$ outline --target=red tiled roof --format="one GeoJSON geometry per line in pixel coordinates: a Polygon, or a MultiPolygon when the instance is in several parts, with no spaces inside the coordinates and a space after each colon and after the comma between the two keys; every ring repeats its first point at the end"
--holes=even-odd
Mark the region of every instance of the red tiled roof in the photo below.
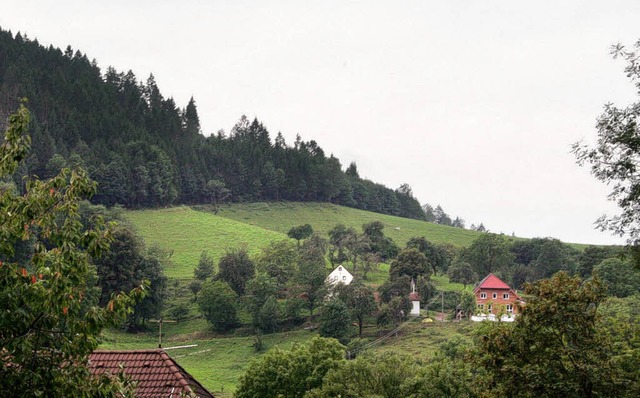
{"type": "Polygon", "coordinates": [[[120,364],[124,367],[124,373],[137,383],[136,392],[136,397],[150,398],[155,397],[178,397],[182,394],[194,393],[199,397],[206,398],[214,396],[209,392],[178,364],[162,349],[152,350],[94,351],[89,357],[89,368],[92,374],[101,374],[107,372],[114,374],[120,372],[120,364]]]}
{"type": "Polygon", "coordinates": [[[474,293],[481,289],[502,289],[509,290],[511,289],[507,284],[493,274],[491,273],[483,279],[474,290],[474,293]]]}
{"type": "Polygon", "coordinates": [[[409,295],[409,299],[412,301],[420,301],[420,298],[418,294],[419,293],[413,292],[412,291],[409,295]]]}

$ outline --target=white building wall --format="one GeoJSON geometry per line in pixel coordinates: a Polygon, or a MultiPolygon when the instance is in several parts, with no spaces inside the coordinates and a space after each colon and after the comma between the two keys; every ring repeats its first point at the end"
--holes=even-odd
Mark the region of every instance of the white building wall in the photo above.
{"type": "Polygon", "coordinates": [[[420,301],[412,301],[412,307],[410,313],[411,316],[419,316],[420,314],[420,301]]]}
{"type": "Polygon", "coordinates": [[[353,279],[353,275],[348,272],[343,266],[339,266],[331,272],[327,278],[327,281],[332,284],[342,283],[349,286],[353,279]]]}

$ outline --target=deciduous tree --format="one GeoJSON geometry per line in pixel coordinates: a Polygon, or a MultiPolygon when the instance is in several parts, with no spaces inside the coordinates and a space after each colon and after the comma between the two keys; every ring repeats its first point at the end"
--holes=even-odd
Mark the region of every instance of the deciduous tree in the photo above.
{"type": "Polygon", "coordinates": [[[362,330],[365,318],[371,315],[376,308],[373,291],[370,287],[365,285],[357,280],[354,280],[351,284],[347,285],[342,284],[338,284],[334,292],[346,305],[352,316],[358,322],[359,336],[362,337],[362,330]]]}
{"type": "MultiPolygon", "coordinates": [[[[117,324],[123,321],[134,299],[142,296],[142,289],[135,289],[131,295],[115,294],[103,307],[85,306],[83,301],[87,292],[87,281],[92,271],[89,260],[108,250],[113,226],[105,226],[100,219],[94,220],[93,227],[85,229],[81,223],[78,209],[80,200],[91,196],[97,188],[82,169],[62,169],[59,174],[47,180],[25,179],[25,194],[20,196],[11,190],[0,190],[0,315],[0,389],[5,396],[132,396],[132,389],[115,378],[92,378],[87,367],[88,356],[98,345],[98,337],[103,327],[117,324]],[[15,246],[19,241],[32,242],[33,249],[23,264],[13,261],[15,246]]],[[[0,149],[0,178],[11,177],[28,152],[31,141],[26,134],[29,123],[29,113],[23,105],[17,112],[9,117],[8,127],[0,149]]]]}
{"type": "Polygon", "coordinates": [[[478,378],[478,387],[486,393],[494,395],[589,397],[609,394],[614,391],[622,396],[626,390],[624,382],[616,378],[613,346],[606,333],[597,309],[606,297],[604,288],[598,280],[584,282],[578,277],[571,277],[564,272],[559,272],[549,279],[526,285],[525,292],[531,297],[513,325],[489,322],[477,333],[476,344],[480,351],[477,356],[478,366],[486,370],[488,375],[478,378]]]}
{"type": "MultiPolygon", "coordinates": [[[[614,216],[602,216],[596,221],[601,230],[609,230],[620,236],[625,236],[629,245],[633,248],[637,259],[640,260],[640,215],[637,208],[640,203],[640,173],[638,167],[640,163],[640,131],[637,120],[640,115],[640,102],[636,102],[626,107],[620,108],[612,104],[606,104],[604,111],[597,120],[597,142],[593,147],[579,142],[573,145],[573,151],[579,165],[590,165],[591,172],[597,179],[613,187],[608,199],[616,202],[620,208],[621,214],[614,216]]],[[[614,58],[623,58],[626,62],[625,71],[640,94],[640,40],[630,49],[620,44],[612,47],[612,54],[614,58]]]]}
{"type": "Polygon", "coordinates": [[[437,271],[445,272],[445,271],[450,260],[447,251],[441,247],[430,242],[424,237],[412,237],[407,243],[407,248],[414,248],[421,252],[427,259],[430,267],[434,275],[437,275],[437,271]]]}
{"type": "Polygon", "coordinates": [[[327,271],[326,273],[324,253],[325,253],[324,242],[320,237],[314,235],[302,245],[299,258],[298,271],[294,278],[295,288],[299,295],[305,302],[305,304],[309,311],[312,318],[313,312],[318,302],[324,298],[326,293],[326,287],[325,282],[327,271]]]}
{"type": "Polygon", "coordinates": [[[417,279],[421,275],[428,275],[430,271],[428,261],[424,254],[423,254],[413,247],[402,251],[395,260],[392,261],[389,272],[390,279],[398,278],[404,275],[408,276],[411,278],[417,279]]]}
{"type": "Polygon", "coordinates": [[[626,297],[640,292],[640,270],[635,269],[628,261],[624,261],[618,258],[611,258],[603,261],[594,268],[593,274],[598,276],[603,282],[607,289],[608,294],[617,297],[626,297]]]}
{"type": "Polygon", "coordinates": [[[471,264],[477,274],[482,278],[490,273],[509,269],[514,263],[514,255],[510,252],[508,243],[502,236],[494,234],[486,234],[478,238],[468,247],[462,250],[460,254],[461,260],[471,264]]]}
{"type": "Polygon", "coordinates": [[[245,373],[240,379],[235,394],[236,398],[274,398],[281,397],[302,398],[306,392],[322,386],[324,377],[330,370],[340,368],[344,363],[344,347],[334,339],[316,337],[307,344],[303,345],[295,344],[291,350],[285,351],[276,347],[260,357],[253,360],[248,367],[245,373]]]}
{"type": "Polygon", "coordinates": [[[295,239],[299,246],[301,240],[308,238],[313,234],[313,229],[310,224],[301,225],[296,227],[292,227],[287,234],[290,238],[295,239]]]}
{"type": "Polygon", "coordinates": [[[211,280],[203,283],[198,299],[198,305],[200,310],[216,331],[224,332],[234,328],[239,324],[237,313],[238,296],[228,284],[220,280],[216,281],[211,280]]]}
{"type": "Polygon", "coordinates": [[[218,272],[215,276],[215,280],[221,280],[225,282],[240,296],[244,294],[246,282],[254,276],[255,272],[255,267],[253,263],[250,259],[247,251],[244,247],[239,249],[229,249],[219,261],[218,272]]]}
{"type": "Polygon", "coordinates": [[[454,261],[447,271],[447,274],[451,282],[462,283],[465,290],[467,284],[472,284],[478,280],[478,275],[474,271],[470,264],[465,262],[459,261],[454,261]]]}
{"type": "Polygon", "coordinates": [[[345,303],[339,298],[334,297],[324,304],[320,311],[319,326],[319,332],[320,336],[334,338],[342,342],[345,342],[349,333],[349,328],[351,321],[351,315],[345,303]]]}
{"type": "Polygon", "coordinates": [[[204,281],[213,276],[215,270],[213,257],[212,259],[205,250],[201,254],[199,262],[197,266],[194,270],[194,276],[196,280],[204,281]]]}

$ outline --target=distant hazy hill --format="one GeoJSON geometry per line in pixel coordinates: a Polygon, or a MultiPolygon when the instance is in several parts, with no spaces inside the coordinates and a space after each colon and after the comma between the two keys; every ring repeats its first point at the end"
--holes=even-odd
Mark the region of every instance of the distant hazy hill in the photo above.
{"type": "Polygon", "coordinates": [[[423,219],[425,214],[407,184],[395,190],[360,178],[355,163],[344,169],[337,157],[330,156],[314,141],[303,141],[299,136],[294,143],[286,143],[280,133],[274,139],[258,120],[249,121],[243,116],[229,133],[205,137],[201,133],[196,103],[192,98],[184,108],[162,95],[152,75],[144,81],[138,79],[133,72],[122,73],[112,68],[103,71],[84,54],[69,47],[64,51],[50,46],[46,48],[22,35],[0,30],[0,123],[16,109],[20,98],[26,97],[33,116],[33,149],[31,157],[15,180],[18,185],[23,174],[33,174],[48,178],[64,166],[84,165],[99,184],[99,192],[93,201],[108,205],[119,203],[129,208],[145,208],[179,204],[268,201],[279,200],[329,202],[386,214],[423,219]]]}

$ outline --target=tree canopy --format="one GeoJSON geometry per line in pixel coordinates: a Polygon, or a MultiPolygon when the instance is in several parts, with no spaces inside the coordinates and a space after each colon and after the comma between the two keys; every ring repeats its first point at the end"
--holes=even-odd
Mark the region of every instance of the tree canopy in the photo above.
{"type": "MultiPolygon", "coordinates": [[[[637,120],[640,115],[640,102],[635,102],[623,108],[618,107],[612,104],[606,104],[604,111],[597,120],[597,142],[593,147],[580,142],[574,144],[573,150],[579,165],[590,165],[591,172],[597,179],[613,187],[608,199],[616,202],[620,208],[621,213],[614,216],[602,216],[597,221],[598,226],[603,230],[609,230],[620,236],[625,236],[632,247],[640,265],[640,214],[637,209],[640,202],[640,132],[637,120]]],[[[640,40],[630,49],[620,44],[612,47],[612,54],[614,58],[621,58],[626,61],[625,72],[634,83],[638,94],[640,94],[640,40]]]]}
{"type": "Polygon", "coordinates": [[[571,277],[566,273],[560,272],[550,278],[526,286],[525,293],[532,296],[512,326],[496,323],[488,323],[478,332],[476,341],[479,348],[478,365],[487,370],[488,376],[482,378],[482,389],[495,395],[542,396],[590,397],[602,394],[608,395],[610,391],[624,391],[623,382],[615,377],[614,349],[597,310],[606,297],[604,288],[598,280],[584,282],[578,277],[571,277]]]}
{"type": "Polygon", "coordinates": [[[103,71],[87,55],[69,48],[64,52],[52,46],[46,47],[22,35],[0,30],[0,120],[17,106],[17,97],[31,98],[34,147],[29,160],[14,177],[17,184],[26,173],[47,177],[66,164],[82,164],[100,187],[92,201],[106,205],[120,204],[126,207],[155,207],[176,204],[207,204],[216,213],[223,202],[279,200],[329,202],[376,212],[424,220],[424,213],[407,185],[395,190],[359,177],[355,164],[344,170],[338,158],[326,153],[315,140],[305,141],[300,137],[288,145],[280,133],[274,138],[260,121],[242,116],[230,131],[206,136],[202,134],[196,100],[192,97],[183,108],[172,98],[163,96],[154,75],[142,80],[131,71],[122,72],[110,67],[103,71]]]}
{"type": "Polygon", "coordinates": [[[295,344],[291,350],[285,351],[276,347],[260,357],[252,361],[246,372],[240,379],[235,395],[239,398],[250,398],[303,397],[307,391],[321,387],[325,376],[330,370],[339,368],[345,361],[344,356],[344,347],[334,339],[316,337],[307,344],[303,345],[295,344]]]}
{"type": "MultiPolygon", "coordinates": [[[[6,396],[23,396],[27,394],[51,396],[114,396],[131,395],[132,390],[121,380],[91,377],[87,365],[88,356],[98,345],[97,339],[103,327],[122,323],[135,299],[144,295],[141,287],[135,288],[130,295],[122,293],[113,296],[101,307],[83,302],[88,293],[88,283],[93,272],[90,259],[108,251],[114,225],[105,225],[100,217],[93,219],[92,227],[83,227],[79,210],[79,202],[95,193],[96,184],[90,180],[84,170],[63,168],[57,175],[45,180],[27,178],[23,195],[17,195],[13,189],[0,188],[0,314],[0,389],[6,396]],[[28,245],[31,250],[23,250],[16,259],[16,246],[20,243],[28,245]]],[[[26,134],[30,118],[29,112],[22,104],[16,113],[10,116],[7,130],[0,149],[0,178],[11,177],[28,152],[31,141],[26,134]]]]}

